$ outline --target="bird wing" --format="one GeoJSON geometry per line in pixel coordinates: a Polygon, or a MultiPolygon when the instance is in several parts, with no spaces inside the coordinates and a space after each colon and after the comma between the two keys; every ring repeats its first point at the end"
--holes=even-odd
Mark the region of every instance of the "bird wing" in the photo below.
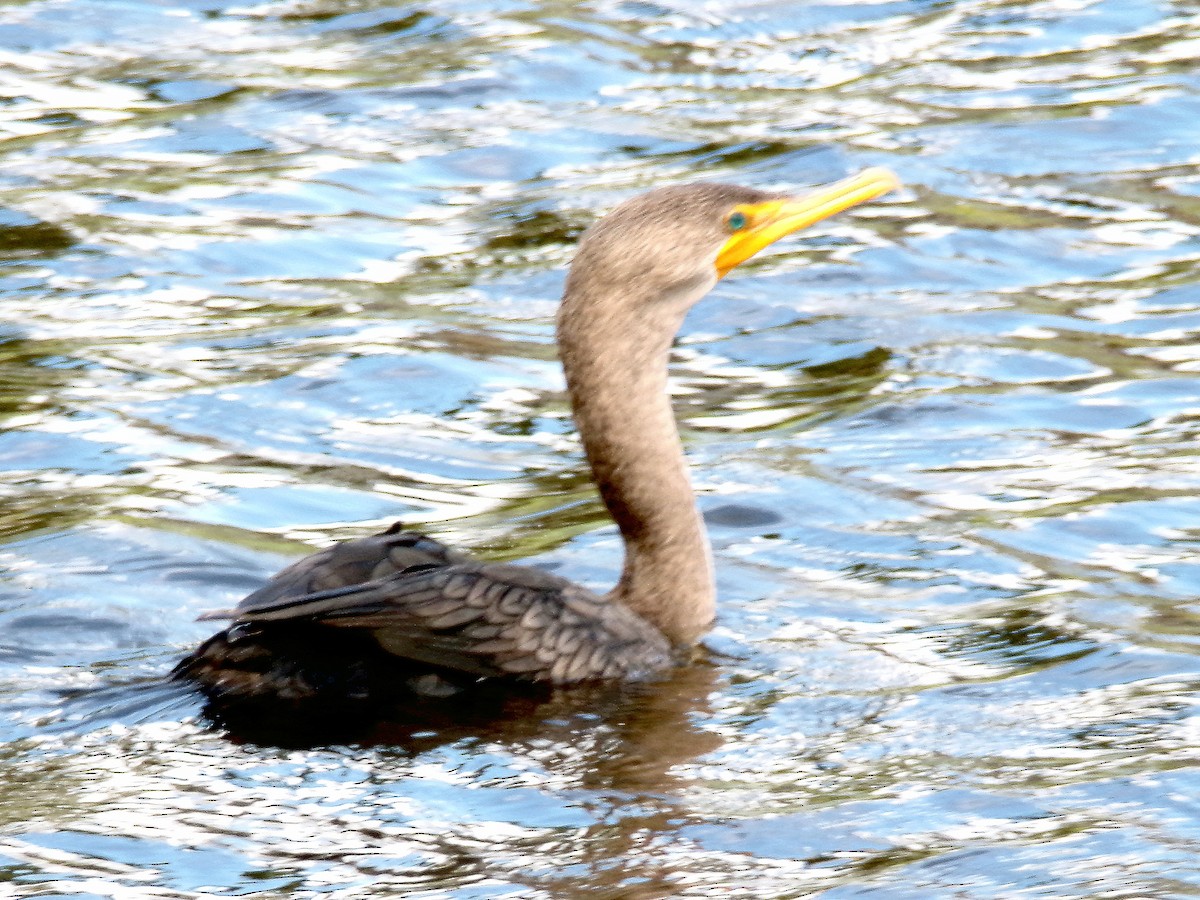
{"type": "Polygon", "coordinates": [[[554,575],[531,567],[456,561],[448,564],[423,563],[365,583],[296,595],[257,592],[236,609],[237,621],[270,627],[270,623],[303,622],[321,626],[369,630],[383,649],[399,657],[483,676],[512,676],[561,684],[597,679],[640,677],[668,666],[672,654],[666,639],[653,626],[627,608],[554,575]]]}
{"type": "Polygon", "coordinates": [[[341,542],[295,561],[274,576],[264,586],[245,597],[234,610],[217,610],[201,614],[200,620],[237,618],[261,607],[270,607],[279,601],[374,581],[419,565],[445,565],[469,560],[468,556],[421,534],[404,530],[402,523],[397,522],[384,532],[363,538],[341,542]]]}

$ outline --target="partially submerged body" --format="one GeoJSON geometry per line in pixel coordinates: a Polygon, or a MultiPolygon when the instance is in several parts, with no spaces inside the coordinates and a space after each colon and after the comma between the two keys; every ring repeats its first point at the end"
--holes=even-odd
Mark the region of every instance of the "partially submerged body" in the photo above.
{"type": "Polygon", "coordinates": [[[233,618],[236,623],[209,639],[177,666],[176,675],[197,681],[215,701],[262,699],[301,702],[328,696],[360,703],[403,690],[430,695],[447,694],[482,678],[505,678],[556,685],[611,679],[639,679],[672,665],[672,649],[660,632],[628,608],[552,574],[527,566],[481,563],[397,525],[382,534],[339,544],[295,562],[232,610],[209,614],[205,618],[233,618]]]}
{"type": "Polygon", "coordinates": [[[533,567],[479,563],[428,538],[395,527],[382,534],[338,545],[298,560],[224,616],[234,623],[204,643],[175,669],[177,676],[195,680],[216,703],[372,703],[404,692],[432,697],[449,695],[470,684],[500,679],[549,686],[645,679],[688,657],[715,614],[715,586],[707,538],[694,498],[667,391],[668,351],[687,311],[731,269],[783,235],[893,189],[896,178],[884,170],[871,170],[797,200],[730,185],[702,184],[661,188],[623,204],[585,233],[567,281],[558,318],[558,341],[574,415],[595,481],[625,543],[624,567],[617,585],[604,596],[533,567]]]}

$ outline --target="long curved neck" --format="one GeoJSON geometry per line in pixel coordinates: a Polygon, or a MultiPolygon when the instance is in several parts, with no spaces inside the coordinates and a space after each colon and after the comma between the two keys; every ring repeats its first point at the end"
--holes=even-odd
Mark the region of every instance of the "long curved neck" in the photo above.
{"type": "Polygon", "coordinates": [[[714,576],[706,532],[696,504],[667,391],[668,353],[687,306],[654,298],[621,303],[617,310],[590,296],[587,286],[573,287],[569,281],[558,319],[558,342],[577,427],[603,499],[625,541],[625,559],[620,581],[610,594],[654,624],[677,646],[692,645],[711,624],[715,608],[714,576]]]}

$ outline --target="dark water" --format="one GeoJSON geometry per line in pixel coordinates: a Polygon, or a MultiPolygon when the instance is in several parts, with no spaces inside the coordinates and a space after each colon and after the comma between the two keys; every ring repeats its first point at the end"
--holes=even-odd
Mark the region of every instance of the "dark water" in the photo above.
{"type": "Polygon", "coordinates": [[[836,3],[443,3],[38,0],[0,5],[0,259],[4,271],[0,361],[0,896],[93,898],[308,897],[1132,898],[1200,896],[1200,604],[1200,3],[1112,0],[836,3]],[[572,240],[599,212],[649,185],[707,177],[791,189],[871,166],[894,167],[906,190],[779,246],[729,279],[691,317],[674,360],[679,412],[713,538],[723,598],[712,661],[650,691],[543,708],[505,722],[306,749],[234,741],[204,722],[195,696],[161,683],[175,660],[211,630],[193,616],[237,599],[298,552],[402,518],[490,558],[533,556],[600,586],[620,557],[570,433],[550,326],[572,240]]]}

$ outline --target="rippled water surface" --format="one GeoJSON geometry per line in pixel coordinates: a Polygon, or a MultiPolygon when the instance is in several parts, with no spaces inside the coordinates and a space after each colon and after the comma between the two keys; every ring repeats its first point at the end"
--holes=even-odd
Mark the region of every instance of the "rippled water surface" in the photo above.
{"type": "Polygon", "coordinates": [[[500,2],[33,0],[0,5],[0,263],[3,274],[0,368],[0,896],[93,898],[304,897],[550,898],[775,897],[1200,897],[1200,604],[1200,4],[1192,0],[896,0],[873,3],[500,2]],[[530,556],[603,587],[620,556],[571,431],[552,343],[552,318],[574,239],[600,212],[650,185],[706,178],[797,190],[871,165],[893,167],[906,189],[777,246],[727,280],[691,315],[673,358],[678,408],[720,575],[721,610],[710,664],[597,705],[573,698],[497,724],[401,731],[311,748],[235,739],[202,719],[197,696],[163,681],[174,662],[212,629],[194,616],[237,600],[298,552],[402,519],[490,559],[530,556]]]}

